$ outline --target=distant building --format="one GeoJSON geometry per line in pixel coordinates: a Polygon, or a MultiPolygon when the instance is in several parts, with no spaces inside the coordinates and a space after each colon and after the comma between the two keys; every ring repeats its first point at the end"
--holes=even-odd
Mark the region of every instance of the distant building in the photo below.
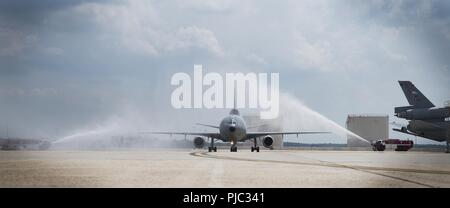
{"type": "MultiPolygon", "coordinates": [[[[350,131],[362,137],[370,142],[382,139],[382,140],[390,138],[389,137],[388,115],[348,115],[346,123],[346,128],[350,131]]],[[[371,145],[351,135],[347,135],[347,147],[364,147],[371,145]]]]}
{"type": "Polygon", "coordinates": [[[46,150],[50,148],[51,144],[48,140],[40,139],[19,138],[0,138],[0,150],[46,150]]]}
{"type": "MultiPolygon", "coordinates": [[[[263,132],[270,131],[282,131],[282,129],[278,120],[279,119],[264,119],[266,120],[260,119],[260,115],[243,115],[243,119],[244,119],[247,125],[247,131],[259,131],[263,132]]],[[[273,148],[276,149],[282,149],[283,147],[283,137],[280,135],[271,135],[271,136],[274,140],[273,148]]],[[[262,148],[263,146],[261,142],[262,142],[262,138],[261,137],[259,141],[258,139],[258,145],[262,148]]],[[[254,143],[251,141],[247,141],[250,145],[254,143]]]]}

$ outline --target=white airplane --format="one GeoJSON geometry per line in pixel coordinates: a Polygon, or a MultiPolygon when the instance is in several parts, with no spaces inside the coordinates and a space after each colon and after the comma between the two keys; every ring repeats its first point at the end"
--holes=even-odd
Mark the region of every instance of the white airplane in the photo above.
{"type": "Polygon", "coordinates": [[[219,132],[213,132],[209,133],[201,132],[142,132],[145,133],[154,134],[185,135],[183,136],[192,135],[198,136],[193,141],[195,148],[203,148],[205,141],[204,137],[211,138],[211,142],[208,151],[210,152],[212,151],[217,152],[217,147],[214,146],[214,140],[220,140],[224,142],[231,142],[230,152],[237,152],[237,142],[243,142],[247,140],[253,139],[254,144],[251,148],[252,153],[254,151],[259,152],[259,147],[257,143],[257,138],[263,137],[262,143],[264,147],[272,149],[274,141],[271,135],[292,135],[294,134],[298,136],[300,134],[314,134],[331,133],[329,132],[306,132],[302,131],[280,132],[251,132],[247,131],[247,126],[244,120],[240,115],[239,111],[235,107],[230,111],[229,115],[222,119],[219,126],[210,125],[206,124],[198,124],[201,125],[219,129],[219,132]]]}

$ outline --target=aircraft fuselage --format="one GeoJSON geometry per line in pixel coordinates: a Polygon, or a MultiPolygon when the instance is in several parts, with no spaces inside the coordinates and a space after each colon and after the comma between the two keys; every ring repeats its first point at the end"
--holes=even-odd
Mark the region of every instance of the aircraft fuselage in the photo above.
{"type": "Polygon", "coordinates": [[[220,133],[223,136],[225,141],[229,141],[233,144],[235,144],[239,141],[245,140],[246,136],[247,129],[246,124],[242,117],[238,115],[231,114],[222,119],[222,120],[219,127],[220,133]]]}

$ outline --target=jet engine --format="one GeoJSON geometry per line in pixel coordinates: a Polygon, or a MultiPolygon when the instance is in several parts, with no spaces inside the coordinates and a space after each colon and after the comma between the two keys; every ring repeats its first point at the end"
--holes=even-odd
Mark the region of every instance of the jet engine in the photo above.
{"type": "Polygon", "coordinates": [[[195,137],[193,141],[195,148],[199,148],[200,149],[204,147],[205,141],[202,137],[195,137]]]}
{"type": "Polygon", "coordinates": [[[263,145],[266,148],[270,148],[271,150],[274,142],[274,141],[272,137],[268,135],[264,137],[262,141],[263,145]]]}

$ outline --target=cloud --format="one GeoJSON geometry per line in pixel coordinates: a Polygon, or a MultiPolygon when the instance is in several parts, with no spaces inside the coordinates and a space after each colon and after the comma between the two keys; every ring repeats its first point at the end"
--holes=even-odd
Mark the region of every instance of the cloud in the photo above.
{"type": "Polygon", "coordinates": [[[175,3],[181,7],[200,11],[215,12],[222,12],[227,11],[232,9],[236,9],[236,4],[242,3],[240,1],[230,0],[219,0],[213,1],[193,0],[177,0],[175,3]]]}
{"type": "Polygon", "coordinates": [[[257,55],[253,53],[252,53],[248,55],[247,58],[247,59],[253,63],[261,65],[268,65],[267,61],[264,58],[257,55]]]}
{"type": "Polygon", "coordinates": [[[42,97],[51,96],[57,96],[61,94],[62,92],[61,93],[58,89],[52,88],[34,88],[30,89],[16,88],[12,88],[8,89],[0,89],[0,96],[6,99],[8,99],[8,97],[15,97],[34,96],[44,96],[42,97]]]}
{"type": "Polygon", "coordinates": [[[448,43],[448,29],[450,25],[450,15],[444,15],[439,7],[444,1],[366,1],[362,2],[356,1],[351,4],[340,4],[329,1],[312,2],[307,0],[293,5],[285,12],[296,18],[292,21],[295,27],[291,40],[291,60],[296,69],[310,70],[325,73],[332,71],[339,71],[349,74],[360,71],[376,70],[381,71],[388,68],[394,68],[398,70],[418,70],[428,64],[427,68],[440,68],[443,64],[436,64],[440,62],[448,62],[440,54],[450,52],[450,48],[442,43],[448,43]]]}
{"type": "Polygon", "coordinates": [[[299,34],[296,40],[297,47],[294,49],[294,53],[297,60],[300,65],[306,68],[311,69],[328,70],[332,70],[333,61],[334,57],[330,47],[330,43],[326,41],[321,41],[313,42],[306,39],[303,35],[299,34]]]}
{"type": "Polygon", "coordinates": [[[43,49],[43,51],[45,54],[52,55],[62,55],[64,53],[63,49],[56,47],[47,47],[43,49]]]}
{"type": "Polygon", "coordinates": [[[0,27],[0,56],[12,56],[20,54],[21,52],[27,48],[32,47],[36,44],[37,40],[37,39],[36,35],[31,34],[27,34],[21,31],[12,29],[10,28],[4,28],[0,27]]]}
{"type": "Polygon", "coordinates": [[[168,46],[168,50],[185,49],[191,48],[196,47],[207,50],[212,54],[216,56],[220,57],[224,56],[224,52],[217,39],[212,31],[194,26],[189,26],[191,27],[186,27],[180,28],[177,32],[172,44],[168,46]]]}
{"type": "Polygon", "coordinates": [[[188,50],[191,48],[196,48],[204,50],[215,56],[220,57],[224,55],[223,50],[213,32],[207,29],[192,25],[179,27],[175,29],[167,26],[168,22],[160,18],[159,12],[155,9],[151,3],[144,1],[131,1],[123,4],[108,4],[90,3],[82,4],[74,8],[75,13],[82,15],[93,16],[95,21],[102,30],[108,33],[107,36],[112,36],[114,40],[118,40],[120,46],[133,52],[143,54],[154,57],[158,56],[162,56],[173,51],[184,50],[188,50]]]}

